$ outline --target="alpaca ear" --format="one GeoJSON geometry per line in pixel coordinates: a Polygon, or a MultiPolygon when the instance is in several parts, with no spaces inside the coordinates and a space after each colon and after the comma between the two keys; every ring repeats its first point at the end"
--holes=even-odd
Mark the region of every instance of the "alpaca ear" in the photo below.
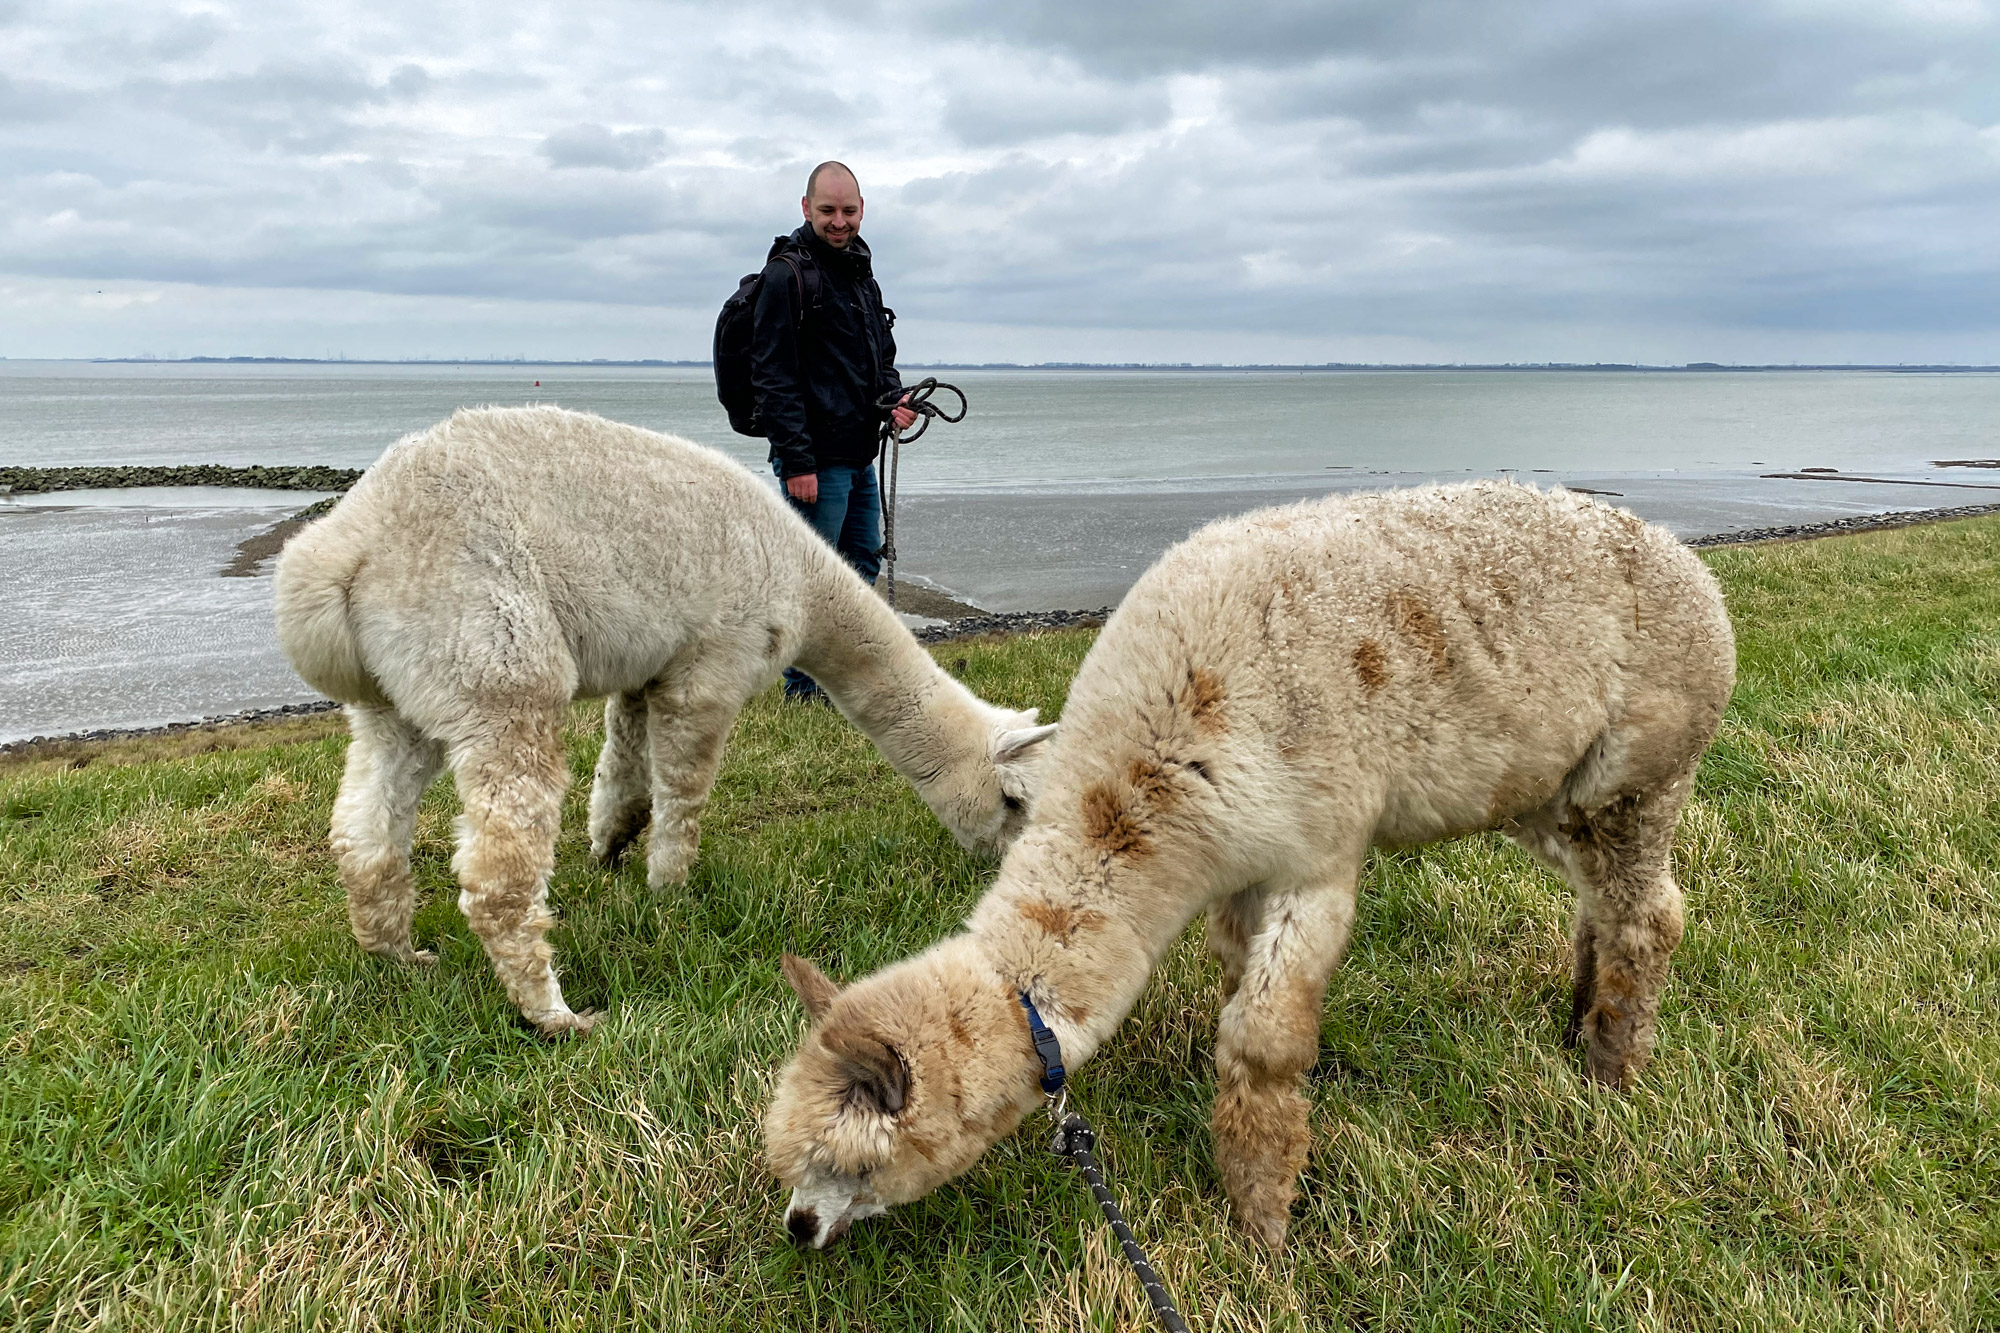
{"type": "Polygon", "coordinates": [[[782,957],[780,966],[781,974],[799,996],[810,1018],[816,1023],[822,1018],[839,992],[839,987],[811,962],[786,952],[782,957]]]}
{"type": "Polygon", "coordinates": [[[1021,757],[1056,733],[1059,724],[1052,723],[1043,725],[1006,731],[1000,734],[996,742],[995,758],[997,762],[1006,763],[1018,761],[1021,757]]]}
{"type": "Polygon", "coordinates": [[[849,1080],[849,1101],[878,1113],[895,1116],[906,1104],[908,1071],[898,1053],[881,1038],[845,1028],[821,1033],[822,1040],[839,1061],[843,1072],[849,1080]]]}

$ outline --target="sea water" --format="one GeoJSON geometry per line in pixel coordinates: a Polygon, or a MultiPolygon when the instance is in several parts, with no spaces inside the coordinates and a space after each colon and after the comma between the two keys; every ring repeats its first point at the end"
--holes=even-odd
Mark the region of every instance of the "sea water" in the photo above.
{"type": "MultiPolygon", "coordinates": [[[[1872,372],[1360,371],[1355,372],[1019,370],[958,369],[936,373],[967,391],[971,412],[958,426],[938,425],[911,455],[904,486],[916,492],[1066,488],[1084,484],[1135,490],[1182,482],[1349,470],[1448,475],[1499,470],[1728,472],[1756,469],[1924,469],[1934,460],[1989,456],[2000,448],[2000,375],[1872,372]]],[[[91,363],[0,362],[0,464],[182,463],[367,465],[392,441],[469,405],[553,403],[687,436],[762,469],[764,444],[730,432],[706,368],[618,366],[91,363]]]]}
{"type": "MultiPolygon", "coordinates": [[[[977,369],[936,372],[966,391],[971,412],[901,451],[900,572],[996,610],[1108,605],[1166,545],[1220,514],[1338,490],[1505,474],[1596,490],[1686,535],[2000,500],[2000,472],[1936,465],[2000,457],[2000,375],[1867,372],[1118,371],[977,369]]],[[[274,522],[266,497],[168,491],[141,495],[0,498],[0,558],[11,614],[0,626],[0,741],[88,727],[148,724],[313,697],[286,669],[271,632],[268,577],[221,578],[238,545],[274,522]]],[[[554,403],[681,435],[718,448],[766,476],[763,442],[731,434],[704,367],[0,362],[0,464],[369,464],[389,443],[466,405],[554,403]]]]}

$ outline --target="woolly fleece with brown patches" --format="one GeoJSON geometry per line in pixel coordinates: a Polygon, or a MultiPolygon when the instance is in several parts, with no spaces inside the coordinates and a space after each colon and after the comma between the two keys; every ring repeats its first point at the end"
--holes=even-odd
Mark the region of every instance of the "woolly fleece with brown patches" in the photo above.
{"type": "Polygon", "coordinates": [[[567,1007],[549,959],[546,887],[567,771],[560,743],[560,714],[573,697],[609,696],[588,821],[593,853],[611,862],[651,824],[647,881],[657,889],[685,878],[699,847],[698,817],[719,769],[724,738],[742,704],[790,662],[806,668],[965,846],[1000,851],[1021,828],[1045,738],[1034,714],[987,706],[941,669],[884,604],[763,481],[719,453],[680,439],[553,407],[467,410],[393,445],[332,510],[286,546],[275,574],[278,638],[302,678],[348,707],[353,738],[331,828],[355,935],[364,948],[406,961],[435,961],[410,939],[414,897],[408,857],[419,799],[448,761],[466,809],[459,828],[460,903],[513,1000],[544,1033],[587,1029],[590,1018],[567,1007]]]}
{"type": "Polygon", "coordinates": [[[1673,826],[1734,684],[1734,642],[1718,587],[1701,562],[1667,532],[1581,495],[1484,482],[1331,498],[1215,523],[1168,552],[1134,586],[1079,671],[1029,824],[961,934],[838,993],[780,1079],[766,1127],[771,1163],[793,1191],[793,1234],[819,1245],[864,1213],[919,1196],[959,1172],[1036,1103],[1038,1065],[1019,1016],[1018,992],[1031,992],[1074,1072],[1115,1031],[1174,938],[1204,909],[1224,975],[1214,1128],[1217,1164],[1238,1221],[1267,1245],[1281,1245],[1308,1138],[1300,1078],[1316,1056],[1322,994],[1353,922],[1355,887],[1367,850],[1499,828],[1568,879],[1577,891],[1575,1023],[1590,1078],[1622,1088],[1646,1063],[1669,958],[1681,935],[1681,894],[1668,868],[1673,826]],[[903,1113],[853,1113],[836,1051],[851,1027],[892,1050],[909,1077],[903,1113]],[[948,1010],[974,1039],[969,1046],[935,1016],[948,1010]]]}

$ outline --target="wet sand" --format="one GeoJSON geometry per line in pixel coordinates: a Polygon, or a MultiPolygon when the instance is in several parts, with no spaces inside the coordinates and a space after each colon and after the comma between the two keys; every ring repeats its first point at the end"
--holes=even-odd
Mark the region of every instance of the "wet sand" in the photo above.
{"type": "MultiPolygon", "coordinates": [[[[0,755],[33,750],[35,737],[104,737],[225,724],[329,707],[291,673],[274,640],[268,580],[272,558],[302,522],[267,509],[65,508],[44,501],[32,507],[0,504],[0,531],[12,568],[31,572],[10,596],[12,615],[0,621],[0,755]]],[[[899,610],[926,627],[922,637],[1006,631],[1088,620],[1101,610],[1049,612],[1047,607],[1104,608],[1115,604],[1158,553],[1213,518],[1326,493],[1421,482],[1432,478],[1376,473],[1333,479],[1275,478],[1228,490],[1068,491],[905,496],[899,516],[899,610]]],[[[1933,478],[1801,472],[1787,476],[1583,475],[1522,474],[1523,480],[1590,491],[1665,525],[1696,545],[1798,539],[2000,512],[2000,489],[1957,480],[1941,488],[1933,478]]]]}
{"type": "Polygon", "coordinates": [[[239,543],[270,527],[277,516],[268,510],[20,507],[0,507],[0,548],[6,554],[8,615],[0,617],[0,741],[98,726],[147,726],[207,714],[303,702],[317,697],[290,670],[275,642],[268,577],[223,578],[239,543]]]}

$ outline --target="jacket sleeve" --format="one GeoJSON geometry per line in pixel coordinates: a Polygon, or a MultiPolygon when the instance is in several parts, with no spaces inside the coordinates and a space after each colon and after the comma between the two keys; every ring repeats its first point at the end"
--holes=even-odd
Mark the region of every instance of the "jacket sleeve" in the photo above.
{"type": "Polygon", "coordinates": [[[781,258],[768,262],[752,317],[751,380],[761,423],[782,477],[813,474],[817,469],[808,429],[796,333],[798,318],[793,267],[781,258]]]}
{"type": "Polygon", "coordinates": [[[882,339],[881,375],[877,385],[875,398],[878,403],[891,394],[900,395],[904,387],[895,364],[897,351],[893,333],[892,318],[883,302],[880,290],[878,285],[874,293],[882,339]]]}

